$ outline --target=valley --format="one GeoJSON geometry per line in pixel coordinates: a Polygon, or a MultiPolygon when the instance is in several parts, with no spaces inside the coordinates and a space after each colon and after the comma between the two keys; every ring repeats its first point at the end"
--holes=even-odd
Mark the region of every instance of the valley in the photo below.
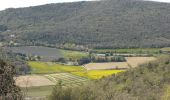
{"type": "Polygon", "coordinates": [[[147,0],[98,0],[96,1],[86,1],[50,4],[20,8],[8,8],[0,12],[0,100],[169,100],[170,98],[170,3],[165,3],[155,2],[147,0]]]}
{"type": "Polygon", "coordinates": [[[28,47],[8,47],[12,52],[17,54],[22,55],[27,62],[28,66],[30,66],[30,74],[18,76],[16,78],[16,85],[22,88],[22,89],[24,93],[26,92],[27,97],[31,98],[34,97],[45,96],[45,97],[50,95],[52,87],[53,87],[57,84],[60,83],[65,87],[75,87],[80,86],[94,80],[98,80],[102,78],[121,73],[145,63],[156,60],[156,56],[149,56],[146,54],[151,54],[156,55],[160,54],[156,52],[146,51],[149,49],[145,49],[145,52],[140,52],[138,48],[136,51],[120,50],[116,50],[121,52],[116,52],[112,50],[114,52],[109,52],[105,50],[98,52],[93,52],[89,56],[89,52],[85,51],[79,51],[65,50],[53,48],[35,46],[33,47],[26,46],[28,47]],[[109,61],[95,62],[91,61],[87,63],[83,64],[79,64],[77,61],[83,58],[85,58],[90,57],[88,56],[93,57],[92,56],[100,58],[101,57],[102,59],[106,57],[106,58],[115,57],[120,58],[124,57],[126,59],[123,61],[109,61]],[[42,92],[37,92],[39,91],[35,90],[40,88],[42,92]],[[129,51],[127,52],[122,52],[123,51],[129,51]]]}

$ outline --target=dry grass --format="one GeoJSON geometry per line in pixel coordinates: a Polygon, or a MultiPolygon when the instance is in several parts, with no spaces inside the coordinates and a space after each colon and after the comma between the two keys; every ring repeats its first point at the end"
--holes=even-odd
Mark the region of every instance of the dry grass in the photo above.
{"type": "Polygon", "coordinates": [[[90,63],[83,66],[88,70],[99,70],[112,69],[118,69],[116,68],[121,69],[125,69],[129,68],[127,63],[125,62],[111,62],[107,63],[90,63]]]}
{"type": "Polygon", "coordinates": [[[88,70],[99,70],[114,69],[127,69],[131,67],[134,68],[143,63],[146,63],[150,61],[156,60],[156,58],[154,57],[126,57],[127,62],[116,62],[102,63],[90,63],[83,66],[88,70]]]}
{"type": "Polygon", "coordinates": [[[54,85],[56,84],[52,82],[48,79],[43,76],[37,75],[28,75],[26,76],[22,76],[16,77],[15,81],[17,86],[22,87],[26,87],[41,86],[45,86],[54,85]]]}
{"type": "Polygon", "coordinates": [[[134,68],[141,64],[146,63],[150,61],[156,60],[156,58],[154,57],[126,57],[127,63],[133,68],[134,68]]]}

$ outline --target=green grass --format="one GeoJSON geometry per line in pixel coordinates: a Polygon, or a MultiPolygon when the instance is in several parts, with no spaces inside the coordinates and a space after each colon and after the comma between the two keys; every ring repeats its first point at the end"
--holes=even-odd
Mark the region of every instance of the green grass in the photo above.
{"type": "Polygon", "coordinates": [[[160,52],[160,48],[131,48],[129,49],[95,49],[92,51],[99,53],[113,52],[118,53],[149,53],[153,54],[158,53],[160,52]]]}
{"type": "Polygon", "coordinates": [[[43,62],[33,61],[29,61],[28,64],[31,68],[31,73],[34,74],[41,74],[54,73],[69,72],[82,71],[86,70],[82,67],[78,66],[70,66],[58,64],[50,62],[43,62]]]}
{"type": "Polygon", "coordinates": [[[88,53],[79,51],[63,50],[60,50],[61,54],[67,59],[69,59],[76,60],[81,58],[89,56],[88,55],[88,53]]]}
{"type": "Polygon", "coordinates": [[[36,87],[28,87],[27,89],[25,88],[21,88],[22,92],[26,95],[23,96],[29,97],[27,96],[34,97],[38,97],[45,96],[49,96],[51,93],[54,86],[40,86],[36,87]]]}
{"type": "Polygon", "coordinates": [[[72,74],[84,77],[91,79],[100,79],[100,78],[108,76],[122,72],[126,71],[124,70],[89,70],[91,71],[88,71],[84,72],[86,71],[75,72],[71,72],[72,74]]]}

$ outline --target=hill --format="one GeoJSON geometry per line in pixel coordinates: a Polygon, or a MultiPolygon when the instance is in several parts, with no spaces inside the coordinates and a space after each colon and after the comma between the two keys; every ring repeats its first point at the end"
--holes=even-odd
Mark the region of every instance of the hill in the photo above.
{"type": "Polygon", "coordinates": [[[53,91],[51,96],[51,100],[102,100],[169,100],[170,94],[169,95],[170,75],[170,56],[165,56],[167,57],[162,57],[155,61],[145,64],[141,65],[138,67],[125,72],[108,77],[102,79],[85,85],[80,87],[64,88],[63,88],[59,85],[56,86],[53,91]]]}
{"type": "Polygon", "coordinates": [[[28,45],[45,45],[50,44],[60,46],[67,44],[72,45],[82,45],[87,47],[96,48],[118,48],[141,47],[163,47],[170,46],[170,9],[170,4],[139,0],[104,0],[100,1],[79,2],[71,3],[51,4],[33,7],[13,9],[11,8],[0,12],[0,29],[1,31],[0,35],[3,35],[1,41],[10,41],[9,35],[15,34],[16,38],[12,41],[28,45]]]}

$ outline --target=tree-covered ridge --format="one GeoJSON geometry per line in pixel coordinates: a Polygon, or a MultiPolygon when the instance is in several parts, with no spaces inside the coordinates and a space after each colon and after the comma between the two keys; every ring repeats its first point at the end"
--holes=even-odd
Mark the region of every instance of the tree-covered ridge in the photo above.
{"type": "Polygon", "coordinates": [[[72,88],[62,88],[59,83],[56,87],[55,87],[51,96],[51,100],[101,100],[161,100],[163,99],[167,89],[166,89],[168,84],[170,84],[170,57],[169,56],[165,57],[161,57],[156,61],[141,65],[140,67],[115,75],[105,78],[102,79],[95,82],[92,82],[86,85],[80,87],[72,88]]]}
{"type": "MultiPolygon", "coordinates": [[[[5,33],[16,34],[17,39],[14,41],[31,45],[36,44],[55,44],[59,45],[68,43],[72,44],[81,45],[85,45],[89,47],[101,48],[105,48],[142,47],[161,47],[170,46],[170,13],[170,4],[162,3],[158,3],[149,1],[135,0],[101,0],[103,1],[83,2],[70,3],[56,4],[52,4],[34,7],[14,9],[9,9],[0,12],[0,25],[7,26],[10,31],[4,32],[3,36],[8,34],[5,33]]],[[[5,36],[3,40],[7,40],[5,36]]]]}

